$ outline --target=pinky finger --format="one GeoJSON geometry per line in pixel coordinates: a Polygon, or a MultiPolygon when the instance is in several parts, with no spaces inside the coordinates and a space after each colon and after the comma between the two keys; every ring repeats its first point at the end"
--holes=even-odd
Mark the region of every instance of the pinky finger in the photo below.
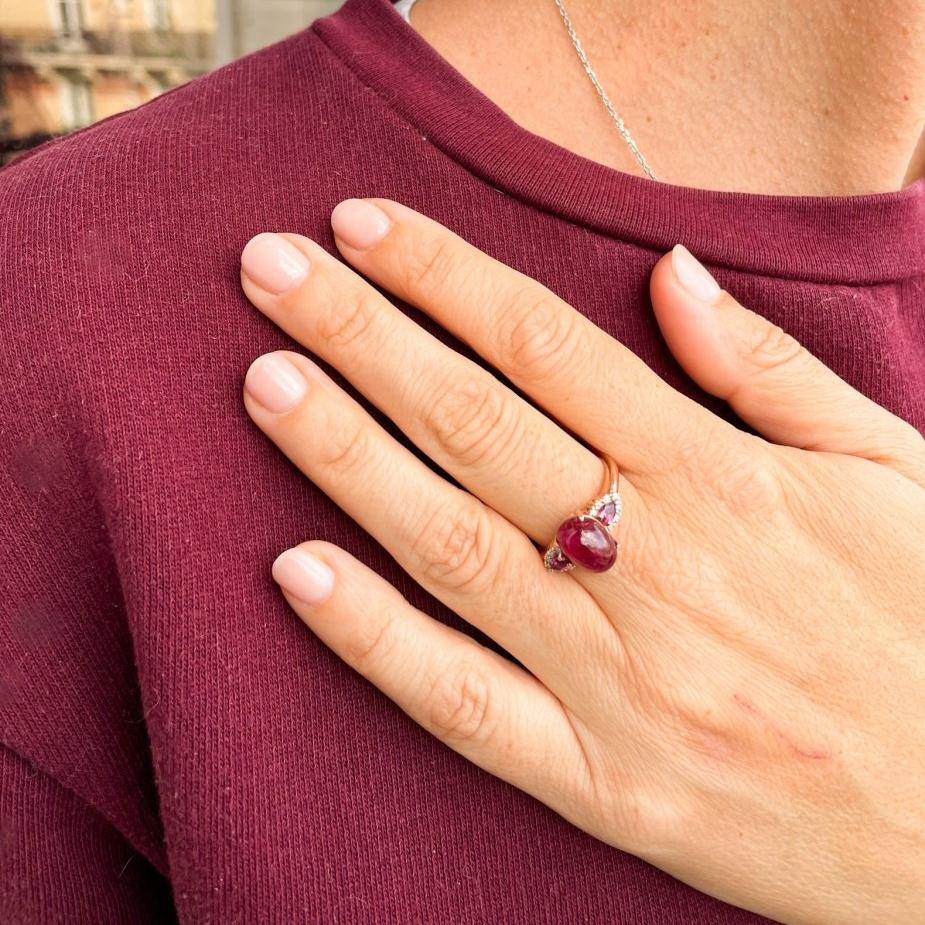
{"type": "Polygon", "coordinates": [[[532,794],[563,815],[571,816],[590,780],[583,752],[571,722],[559,700],[531,674],[466,635],[443,624],[412,606],[391,584],[337,546],[314,540],[284,552],[273,565],[273,575],[295,612],[326,645],[383,692],[424,729],[485,770],[532,794]]]}

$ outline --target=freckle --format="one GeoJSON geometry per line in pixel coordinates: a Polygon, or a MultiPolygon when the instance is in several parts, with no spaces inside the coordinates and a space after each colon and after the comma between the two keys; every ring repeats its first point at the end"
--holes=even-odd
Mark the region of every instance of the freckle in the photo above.
{"type": "Polygon", "coordinates": [[[823,108],[823,114],[828,117],[831,113],[831,112],[830,108],[826,106],[826,107],[823,108]]]}
{"type": "Polygon", "coordinates": [[[732,695],[734,700],[746,709],[753,713],[757,713],[757,710],[751,702],[743,695],[737,692],[732,695]]]}

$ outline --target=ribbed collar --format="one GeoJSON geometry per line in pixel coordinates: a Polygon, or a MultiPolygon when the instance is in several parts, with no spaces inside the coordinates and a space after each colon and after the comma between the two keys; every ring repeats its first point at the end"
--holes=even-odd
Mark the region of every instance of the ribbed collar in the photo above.
{"type": "Polygon", "coordinates": [[[311,30],[366,84],[437,147],[487,183],[531,205],[610,236],[663,251],[680,241],[707,262],[769,275],[830,283],[869,284],[925,274],[925,177],[897,192],[852,196],[793,196],[713,191],[648,180],[586,159],[521,127],[474,86],[400,17],[389,0],[348,0],[335,14],[315,21],[311,30]]]}

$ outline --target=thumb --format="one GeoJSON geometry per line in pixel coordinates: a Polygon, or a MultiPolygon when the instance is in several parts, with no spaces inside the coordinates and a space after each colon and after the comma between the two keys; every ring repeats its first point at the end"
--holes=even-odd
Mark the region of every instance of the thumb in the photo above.
{"type": "Polygon", "coordinates": [[[886,464],[925,487],[925,441],[918,431],[850,386],[782,329],[737,302],[680,243],[661,258],[651,274],[650,289],[656,319],[670,349],[685,370],[703,389],[727,401],[740,418],[770,441],[799,448],[853,455],[886,464]]]}

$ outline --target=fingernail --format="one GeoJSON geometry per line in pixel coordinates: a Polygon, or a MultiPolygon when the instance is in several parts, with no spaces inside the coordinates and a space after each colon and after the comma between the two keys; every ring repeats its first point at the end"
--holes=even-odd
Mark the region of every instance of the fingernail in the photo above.
{"type": "Polygon", "coordinates": [[[288,291],[303,281],[308,274],[310,267],[308,259],[291,243],[277,234],[269,233],[261,233],[252,238],[243,249],[241,256],[242,269],[258,286],[272,293],[280,294],[288,291]]]}
{"type": "Polygon", "coordinates": [[[681,244],[676,244],[672,251],[671,264],[676,278],[684,290],[693,298],[701,302],[712,303],[719,296],[722,290],[714,278],[698,260],[681,244]]]}
{"type": "Polygon", "coordinates": [[[384,237],[391,226],[391,220],[380,208],[366,201],[358,199],[347,199],[336,206],[331,215],[331,225],[336,236],[349,246],[357,250],[364,251],[370,249],[384,237]]]}
{"type": "Polygon", "coordinates": [[[300,547],[296,547],[283,552],[274,562],[272,568],[272,576],[284,591],[303,602],[317,605],[327,599],[333,591],[335,576],[331,568],[318,558],[300,547]]]}
{"type": "Polygon", "coordinates": [[[308,383],[301,371],[282,354],[268,354],[259,358],[252,363],[245,377],[245,388],[254,400],[272,413],[279,414],[291,410],[306,395],[308,383]]]}

